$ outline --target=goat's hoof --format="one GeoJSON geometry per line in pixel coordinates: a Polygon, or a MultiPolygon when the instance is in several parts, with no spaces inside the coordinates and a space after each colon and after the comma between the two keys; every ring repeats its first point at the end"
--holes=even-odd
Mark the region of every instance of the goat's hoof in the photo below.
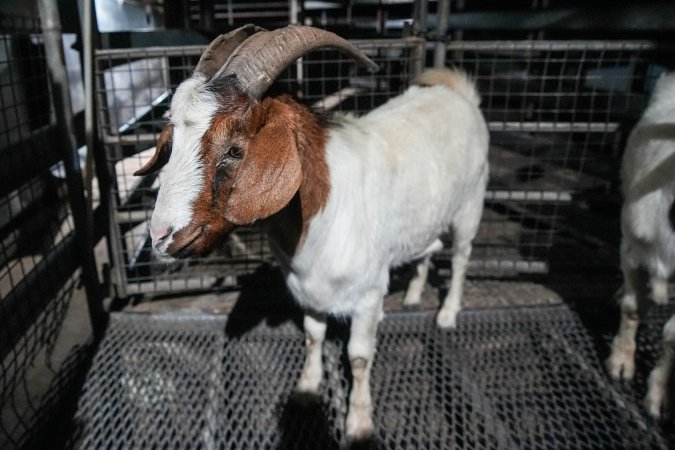
{"type": "Polygon", "coordinates": [[[663,406],[663,396],[661,392],[654,392],[657,390],[650,389],[644,400],[644,405],[649,415],[658,421],[661,417],[661,414],[663,406]]]}
{"type": "Polygon", "coordinates": [[[319,391],[319,387],[321,382],[321,377],[302,377],[298,382],[295,391],[299,393],[303,393],[313,395],[318,395],[319,391]]]}
{"type": "Polygon", "coordinates": [[[606,362],[607,369],[611,377],[617,380],[632,380],[635,373],[635,366],[634,357],[632,353],[617,351],[614,350],[606,362]]]}
{"type": "Polygon", "coordinates": [[[359,414],[348,414],[346,424],[346,431],[347,439],[351,442],[369,441],[373,439],[374,435],[374,427],[371,416],[366,417],[359,414]]]}
{"type": "Polygon", "coordinates": [[[439,327],[443,329],[448,329],[456,327],[456,323],[457,311],[447,311],[441,309],[437,315],[436,322],[439,327]]]}
{"type": "Polygon", "coordinates": [[[420,296],[410,296],[406,295],[403,301],[403,306],[407,308],[413,307],[417,307],[421,304],[421,300],[420,296]]]}

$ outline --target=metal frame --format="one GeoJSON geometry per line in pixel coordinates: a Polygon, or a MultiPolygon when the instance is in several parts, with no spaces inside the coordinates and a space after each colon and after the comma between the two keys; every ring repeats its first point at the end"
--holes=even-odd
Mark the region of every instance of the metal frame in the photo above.
{"type": "MultiPolygon", "coordinates": [[[[0,396],[0,448],[42,447],[34,442],[44,436],[38,433],[62,419],[63,405],[83,367],[81,356],[92,348],[88,345],[71,349],[70,356],[57,367],[51,367],[51,354],[78,281],[84,284],[90,322],[95,338],[103,335],[105,318],[93,254],[91,218],[87,216],[78,157],[72,137],[70,96],[63,57],[61,28],[54,2],[40,0],[40,18],[0,15],[0,157],[3,161],[0,173],[0,396]],[[32,378],[40,378],[42,383],[31,383],[32,378]]],[[[63,436],[56,433],[49,433],[52,446],[63,436]]]]}
{"type": "Polygon", "coordinates": [[[648,41],[455,41],[444,44],[446,66],[464,68],[476,81],[482,97],[482,106],[491,134],[491,176],[486,197],[486,213],[475,244],[473,267],[475,271],[549,273],[553,247],[593,244],[591,249],[567,252],[567,261],[555,261],[559,265],[591,267],[594,260],[596,268],[616,258],[618,245],[609,229],[606,238],[594,239],[570,222],[578,214],[593,215],[580,211],[580,205],[602,195],[618,204],[615,174],[624,136],[643,108],[648,97],[642,88],[652,83],[657,73],[650,64],[650,55],[657,50],[655,43],[648,41]]]}
{"type": "MultiPolygon", "coordinates": [[[[651,41],[456,41],[443,44],[446,65],[464,67],[476,80],[483,99],[482,105],[492,137],[491,161],[492,175],[486,198],[486,213],[476,242],[470,270],[474,275],[511,276],[524,273],[549,274],[552,260],[561,265],[559,250],[574,255],[564,264],[592,263],[588,256],[599,252],[599,260],[610,261],[617,256],[612,240],[588,236],[562,219],[569,209],[575,209],[586,192],[598,191],[616,199],[616,183],[609,172],[619,156],[627,121],[634,120],[648,98],[638,87],[650,84],[647,56],[658,49],[651,41]],[[592,173],[589,161],[602,163],[603,174],[592,173]],[[590,247],[577,255],[571,248],[581,243],[590,247]],[[614,85],[602,86],[610,80],[614,85]]],[[[401,91],[406,82],[389,92],[386,87],[423,70],[426,42],[419,37],[400,40],[383,39],[354,41],[357,46],[389,66],[375,77],[351,72],[350,64],[337,55],[323,52],[303,58],[278,83],[312,105],[364,113],[401,91]],[[406,48],[408,53],[403,76],[390,70],[406,48]]],[[[130,192],[152,191],[147,180],[132,186],[117,186],[111,220],[112,236],[118,251],[112,252],[118,296],[173,293],[237,287],[237,277],[254,271],[260,264],[273,263],[263,237],[256,230],[244,230],[233,246],[253,245],[256,249],[255,257],[234,253],[232,259],[203,260],[203,273],[190,275],[201,281],[181,281],[184,267],[171,275],[150,273],[151,265],[145,254],[146,273],[143,280],[128,270],[147,248],[147,240],[129,244],[136,248],[136,255],[124,248],[124,234],[150,217],[148,205],[130,209],[119,202],[130,192]]],[[[117,122],[109,118],[121,109],[107,103],[110,93],[122,87],[106,85],[104,71],[115,70],[150,74],[162,72],[167,88],[153,96],[153,107],[162,112],[169,100],[169,89],[187,77],[203,46],[101,50],[96,53],[99,113],[112,179],[120,174],[114,165],[154,145],[163,120],[159,115],[133,119],[116,132],[109,127],[117,122]],[[138,64],[136,69],[120,66],[122,62],[138,64]]],[[[446,275],[451,254],[447,250],[436,257],[441,275],[446,275]]]]}

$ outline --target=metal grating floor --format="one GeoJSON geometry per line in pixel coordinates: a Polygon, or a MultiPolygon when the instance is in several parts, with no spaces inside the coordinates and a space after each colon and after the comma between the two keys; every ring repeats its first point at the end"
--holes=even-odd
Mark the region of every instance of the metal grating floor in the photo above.
{"type": "MultiPolygon", "coordinates": [[[[588,336],[577,317],[564,305],[463,311],[457,329],[446,333],[435,328],[431,312],[389,314],[381,324],[372,383],[377,439],[372,445],[389,449],[569,449],[667,448],[665,443],[636,405],[607,380],[588,336]]],[[[274,448],[325,449],[345,446],[343,428],[349,381],[345,366],[345,323],[332,323],[324,352],[325,372],[321,398],[311,402],[291,395],[300,371],[304,353],[302,334],[295,323],[259,324],[246,332],[228,327],[227,316],[113,313],[110,326],[96,357],[81,398],[77,417],[80,447],[89,449],[120,448],[274,448]]]]}

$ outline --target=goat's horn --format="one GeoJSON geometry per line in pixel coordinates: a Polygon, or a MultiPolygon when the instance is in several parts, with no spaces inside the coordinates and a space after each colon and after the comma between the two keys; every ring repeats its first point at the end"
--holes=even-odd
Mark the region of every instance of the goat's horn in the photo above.
{"type": "Polygon", "coordinates": [[[250,24],[248,24],[219,36],[213,40],[202,54],[193,74],[200,74],[209,79],[226,63],[228,59],[237,47],[254,34],[261,31],[267,31],[262,28],[250,24]]]}
{"type": "Polygon", "coordinates": [[[244,89],[253,97],[260,98],[285,68],[298,58],[316,49],[324,47],[332,47],[342,51],[366,66],[372,71],[376,71],[380,68],[362,52],[347,41],[333,33],[312,27],[290,25],[284,28],[251,36],[234,51],[227,62],[214,77],[235,75],[244,89]]]}

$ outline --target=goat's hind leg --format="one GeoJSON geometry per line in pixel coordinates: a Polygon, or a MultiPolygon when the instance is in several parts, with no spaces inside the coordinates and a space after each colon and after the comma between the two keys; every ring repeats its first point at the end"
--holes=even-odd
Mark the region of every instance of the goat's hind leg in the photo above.
{"type": "Polygon", "coordinates": [[[463,291],[463,287],[472,249],[472,241],[477,232],[480,221],[482,209],[482,202],[480,207],[476,207],[473,203],[468,203],[464,209],[459,212],[454,222],[452,268],[452,274],[449,292],[443,301],[442,306],[437,316],[437,325],[442,328],[454,328],[456,324],[456,317],[461,308],[461,300],[463,291]]]}
{"type": "Polygon", "coordinates": [[[416,264],[416,271],[415,275],[411,280],[408,285],[404,299],[403,304],[408,307],[415,306],[420,304],[422,294],[427,280],[430,261],[431,256],[429,254],[416,264]]]}
{"type": "Polygon", "coordinates": [[[404,306],[412,306],[419,305],[424,288],[426,284],[432,254],[442,249],[443,248],[443,244],[440,239],[436,239],[422,254],[422,258],[416,265],[416,273],[409,283],[406,292],[403,302],[404,306]]]}
{"type": "Polygon", "coordinates": [[[659,418],[667,400],[667,388],[670,375],[675,357],[675,316],[672,316],[663,328],[663,337],[662,352],[654,368],[650,374],[648,380],[648,387],[647,394],[645,398],[645,406],[648,412],[654,417],[659,418]]]}
{"type": "Polygon", "coordinates": [[[298,382],[296,390],[300,393],[317,394],[322,376],[322,348],[325,337],[326,329],[326,321],[324,316],[306,312],[303,321],[305,337],[306,357],[301,376],[298,382]]]}
{"type": "Polygon", "coordinates": [[[610,355],[606,363],[610,375],[616,379],[632,379],[635,372],[636,333],[638,327],[640,310],[646,307],[645,291],[646,283],[646,273],[640,267],[628,267],[626,263],[623,264],[624,282],[623,292],[620,302],[621,316],[619,329],[612,342],[610,355]]]}

